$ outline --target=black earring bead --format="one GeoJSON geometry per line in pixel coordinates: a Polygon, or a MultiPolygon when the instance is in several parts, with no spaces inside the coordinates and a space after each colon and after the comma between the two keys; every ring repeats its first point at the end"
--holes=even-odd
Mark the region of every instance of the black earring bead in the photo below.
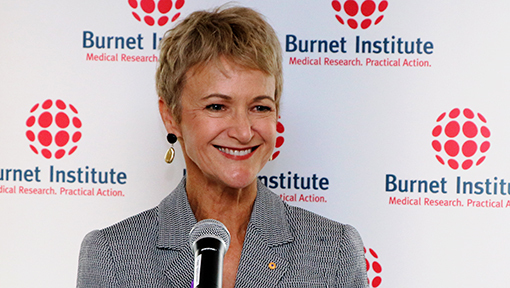
{"type": "Polygon", "coordinates": [[[176,143],[177,139],[176,135],[171,133],[170,133],[168,134],[167,135],[167,141],[171,144],[172,144],[176,143]]]}

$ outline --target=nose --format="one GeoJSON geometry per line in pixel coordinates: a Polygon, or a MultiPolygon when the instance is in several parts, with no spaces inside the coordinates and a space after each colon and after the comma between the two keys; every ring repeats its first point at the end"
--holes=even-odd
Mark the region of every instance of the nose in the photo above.
{"type": "Polygon", "coordinates": [[[235,113],[234,117],[232,117],[230,130],[229,128],[228,132],[228,136],[237,139],[240,143],[245,144],[249,143],[254,135],[252,127],[252,122],[247,112],[243,111],[238,111],[240,112],[235,113]]]}

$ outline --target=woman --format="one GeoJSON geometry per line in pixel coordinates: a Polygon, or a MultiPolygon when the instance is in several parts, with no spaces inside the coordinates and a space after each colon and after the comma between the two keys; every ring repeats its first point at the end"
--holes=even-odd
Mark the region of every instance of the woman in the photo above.
{"type": "Polygon", "coordinates": [[[175,190],[156,207],[105,229],[89,233],[82,244],[77,287],[189,287],[193,277],[193,255],[188,243],[189,231],[197,221],[211,218],[223,222],[231,234],[231,243],[224,260],[223,287],[366,287],[366,272],[362,241],[353,227],[340,224],[299,208],[289,206],[257,180],[257,174],[271,157],[275,142],[280,97],[282,92],[282,64],[280,44],[272,28],[259,14],[248,8],[233,7],[206,12],[195,12],[167,33],[162,41],[160,61],[156,77],[160,112],[171,143],[179,140],[187,169],[187,175],[175,190]]]}

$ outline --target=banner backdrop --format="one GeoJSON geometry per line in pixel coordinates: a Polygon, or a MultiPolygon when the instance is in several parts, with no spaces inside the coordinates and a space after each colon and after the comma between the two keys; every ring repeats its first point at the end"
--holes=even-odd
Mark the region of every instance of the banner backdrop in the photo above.
{"type": "MultiPolygon", "coordinates": [[[[266,165],[259,178],[284,200],[340,222],[352,224],[360,231],[365,244],[370,287],[507,287],[506,267],[510,254],[506,240],[510,235],[506,219],[510,214],[510,133],[509,92],[510,42],[508,36],[510,2],[501,0],[484,3],[477,1],[328,0],[280,2],[263,0],[236,2],[256,9],[266,16],[277,32],[284,51],[284,92],[274,160],[266,165]]],[[[194,11],[220,6],[226,1],[177,0],[59,1],[3,1],[0,5],[0,135],[2,142],[0,152],[0,287],[75,287],[80,242],[88,231],[102,228],[157,205],[180,181],[185,169],[181,151],[172,166],[162,160],[168,146],[158,112],[153,78],[158,56],[157,44],[165,31],[194,11]]]]}

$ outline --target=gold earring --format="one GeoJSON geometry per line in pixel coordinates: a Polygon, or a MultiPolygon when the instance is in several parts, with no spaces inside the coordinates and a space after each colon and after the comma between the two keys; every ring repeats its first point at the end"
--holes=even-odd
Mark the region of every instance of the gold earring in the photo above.
{"type": "Polygon", "coordinates": [[[175,151],[173,147],[173,145],[177,140],[177,138],[175,134],[173,134],[169,133],[168,135],[167,133],[167,141],[172,145],[168,150],[165,155],[165,162],[169,164],[173,162],[175,155],[175,151]]]}

